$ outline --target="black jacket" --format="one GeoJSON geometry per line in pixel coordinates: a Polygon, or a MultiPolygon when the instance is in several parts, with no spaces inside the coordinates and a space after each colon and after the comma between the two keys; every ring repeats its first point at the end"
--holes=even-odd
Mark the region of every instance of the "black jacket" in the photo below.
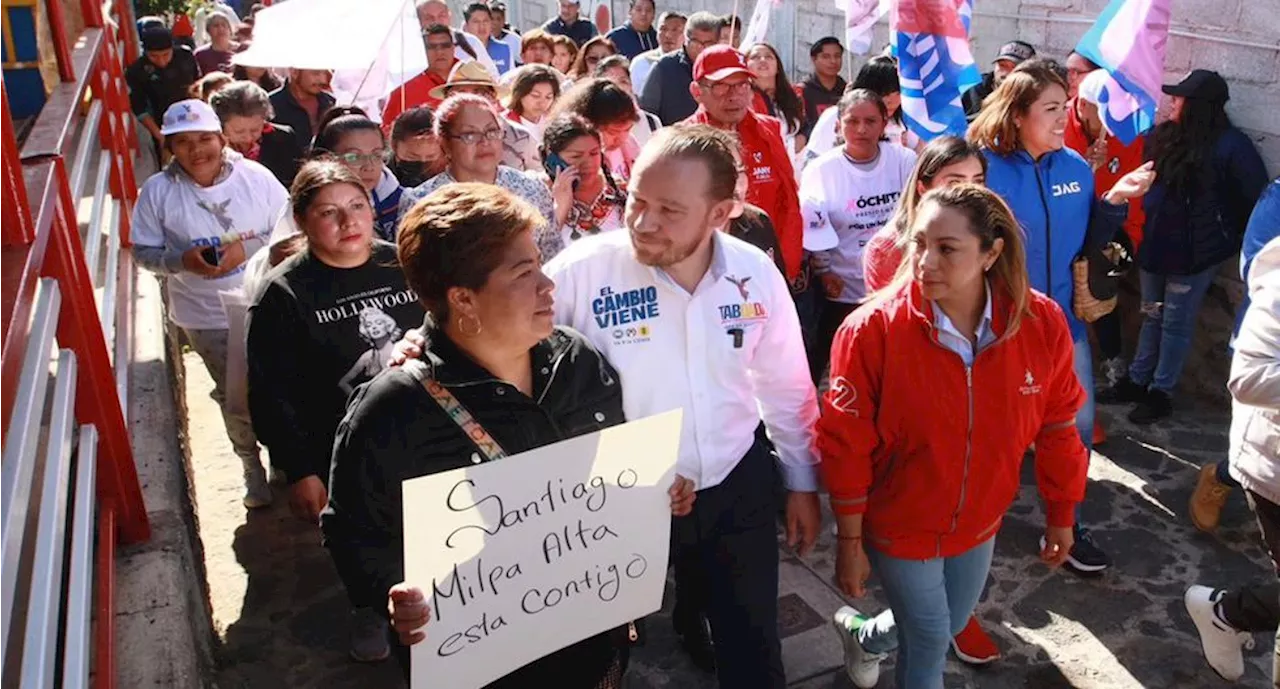
{"type": "MultiPolygon", "coordinates": [[[[353,395],[334,444],[329,503],[320,520],[324,539],[353,599],[385,609],[389,588],[404,579],[401,481],[472,465],[480,456],[473,442],[424,389],[418,379],[402,368],[384,371],[353,395]]],[[[482,369],[428,321],[423,330],[429,341],[422,359],[435,379],[452,393],[510,456],[624,422],[622,394],[617,372],[577,331],[560,327],[532,349],[533,399],[482,369]]],[[[493,687],[555,687],[567,689],[592,689],[614,660],[614,645],[607,632],[578,643],[528,665],[489,686],[493,687]]]]}
{"type": "Polygon", "coordinates": [[[130,103],[133,114],[138,117],[150,116],[159,125],[167,108],[174,103],[188,98],[191,85],[200,78],[200,70],[192,52],[184,47],[175,45],[170,62],[163,68],[158,68],[144,54],[126,69],[124,77],[130,92],[130,103]]]}
{"type": "Polygon", "coordinates": [[[290,188],[304,156],[304,149],[299,146],[296,135],[292,128],[286,125],[270,122],[260,141],[260,150],[258,162],[272,172],[286,189],[290,188]]]}
{"type": "Polygon", "coordinates": [[[1252,210],[1268,181],[1265,165],[1251,140],[1238,129],[1230,128],[1222,132],[1214,145],[1209,166],[1194,189],[1183,190],[1173,189],[1158,179],[1143,200],[1146,217],[1142,242],[1139,248],[1139,264],[1143,270],[1162,275],[1188,275],[1201,272],[1229,258],[1240,250],[1242,238],[1252,210]]]}
{"type": "MultiPolygon", "coordinates": [[[[287,79],[280,88],[268,95],[275,114],[273,121],[291,128],[300,147],[305,151],[309,151],[314,134],[310,118],[307,112],[296,100],[289,91],[289,83],[287,79]]],[[[317,121],[321,120],[326,112],[336,104],[335,96],[322,91],[318,96],[318,104],[317,121]]]]}
{"type": "Polygon", "coordinates": [[[995,88],[995,77],[994,72],[982,73],[982,79],[978,84],[972,87],[962,95],[962,102],[967,120],[971,123],[981,110],[984,99],[993,93],[995,88]]]}
{"type": "Polygon", "coordinates": [[[693,62],[689,57],[685,49],[681,48],[660,58],[653,68],[643,87],[639,100],[641,108],[656,115],[664,126],[671,126],[691,116],[697,109],[697,104],[689,90],[692,79],[693,62]]]}

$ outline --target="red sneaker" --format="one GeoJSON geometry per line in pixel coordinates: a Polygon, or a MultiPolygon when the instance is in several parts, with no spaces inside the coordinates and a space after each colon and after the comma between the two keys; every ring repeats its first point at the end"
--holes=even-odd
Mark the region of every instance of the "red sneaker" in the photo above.
{"type": "Polygon", "coordinates": [[[999,659],[1001,654],[998,646],[982,628],[976,616],[971,616],[966,626],[952,641],[952,648],[959,659],[968,665],[986,665],[999,659]]]}

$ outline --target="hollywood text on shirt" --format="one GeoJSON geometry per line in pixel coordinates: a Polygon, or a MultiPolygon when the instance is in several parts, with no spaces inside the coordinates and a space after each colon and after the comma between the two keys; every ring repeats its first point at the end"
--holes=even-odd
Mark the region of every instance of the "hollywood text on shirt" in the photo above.
{"type": "Polygon", "coordinates": [[[598,297],[592,300],[591,309],[596,324],[600,329],[609,331],[614,340],[621,344],[648,341],[653,328],[644,321],[657,318],[660,314],[660,308],[656,286],[651,285],[616,293],[610,285],[600,289],[598,297]]]}
{"type": "Polygon", "coordinates": [[[367,309],[377,309],[382,311],[418,301],[416,293],[410,288],[395,292],[391,286],[342,297],[334,306],[315,310],[316,321],[320,324],[330,324],[357,317],[367,309]]]}

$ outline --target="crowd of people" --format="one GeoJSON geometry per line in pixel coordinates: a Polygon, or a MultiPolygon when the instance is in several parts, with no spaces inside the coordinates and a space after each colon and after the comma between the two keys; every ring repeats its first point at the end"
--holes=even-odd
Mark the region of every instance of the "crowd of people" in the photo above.
{"type": "MultiPolygon", "coordinates": [[[[871,58],[846,83],[844,46],[833,36],[812,42],[810,77],[793,85],[774,45],[738,45],[742,22],[706,12],[657,14],[653,0],[631,0],[627,21],[603,35],[567,0],[548,23],[521,34],[508,25],[503,2],[468,3],[457,19],[444,0],[416,2],[428,68],[387,95],[376,113],[336,102],[329,71],[234,64],[260,8],[213,4],[181,27],[150,17],[139,22],[143,56],[126,71],[134,114],[154,140],[164,168],[143,184],[133,219],[135,260],[168,279],[169,315],[210,371],[232,445],[244,464],[246,508],[272,504],[272,482],[284,484],[292,512],[320,529],[350,598],[351,657],[369,663],[399,657],[432,625],[422,590],[403,580],[401,480],[491,460],[674,408],[685,410],[671,509],[676,629],[689,656],[728,689],[786,685],[778,630],[776,520],[781,513],[789,545],[805,554],[821,530],[818,490],[829,491],[837,542],[836,581],[846,595],[860,598],[874,569],[891,608],[871,617],[847,606],[832,614],[855,686],[875,686],[883,659],[896,648],[898,687],[940,688],[948,649],[972,665],[997,661],[1000,651],[976,617],[1002,518],[1018,492],[1023,456],[1033,453],[1046,522],[1038,557],[1081,576],[1099,576],[1111,562],[1080,518],[1091,448],[1104,439],[1095,404],[1132,404],[1128,419],[1145,425],[1171,416],[1201,302],[1222,265],[1240,252],[1252,302],[1241,309],[1229,386],[1235,398],[1231,456],[1201,472],[1190,510],[1198,528],[1212,530],[1233,487],[1241,487],[1258,516],[1270,555],[1280,565],[1279,423],[1280,179],[1269,182],[1258,151],[1227,117],[1228,82],[1202,69],[1167,87],[1169,118],[1130,145],[1111,135],[1100,112],[1107,73],[1077,53],[1052,61],[1021,40],[1001,46],[991,72],[962,99],[971,122],[967,137],[922,140],[904,124],[896,61],[888,52],[871,58]],[[635,291],[656,303],[637,336],[602,325],[591,303],[602,290],[635,291]],[[230,327],[229,294],[249,303],[245,338],[230,327]],[[1124,329],[1125,290],[1139,295],[1140,330],[1124,329]]],[[[1275,582],[1229,591],[1194,585],[1184,598],[1214,669],[1228,680],[1242,676],[1245,638],[1278,625],[1280,600],[1275,582]]],[[[602,633],[523,667],[492,686],[618,687],[630,654],[626,634],[602,633]]]]}

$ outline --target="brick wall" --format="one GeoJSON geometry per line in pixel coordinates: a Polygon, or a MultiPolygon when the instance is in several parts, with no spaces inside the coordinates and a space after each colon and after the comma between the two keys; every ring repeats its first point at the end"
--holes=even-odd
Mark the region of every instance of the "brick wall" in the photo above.
{"type": "MultiPolygon", "coordinates": [[[[1173,0],[1173,27],[1166,51],[1166,83],[1174,82],[1193,67],[1219,71],[1230,83],[1232,98],[1227,108],[1234,121],[1256,143],[1272,176],[1280,174],[1280,0],[1173,0]]],[[[1015,38],[1031,42],[1042,55],[1063,59],[1107,4],[1107,0],[978,0],[974,18],[972,47],[982,66],[989,64],[1002,42],[1015,38]]],[[[1192,358],[1183,377],[1183,387],[1196,394],[1225,400],[1226,346],[1243,289],[1234,261],[1229,261],[1204,303],[1192,358]]],[[[832,0],[786,0],[773,11],[768,40],[778,48],[794,80],[808,73],[808,49],[815,40],[828,35],[843,37],[843,17],[832,0]]],[[[734,11],[734,0],[658,0],[658,11],[673,9],[689,13],[700,10],[724,14],[734,11]]],[[[555,0],[515,0],[522,3],[522,25],[531,27],[554,16],[558,8],[555,0]]],[[[887,22],[875,28],[874,49],[887,44],[887,22]]],[[[628,0],[611,0],[617,22],[625,19],[628,0]]],[[[752,13],[754,0],[738,0],[737,11],[744,19],[752,13]]],[[[1137,331],[1130,329],[1126,344],[1131,347],[1137,331]]],[[[851,59],[851,72],[861,64],[862,57],[851,59]]]]}

